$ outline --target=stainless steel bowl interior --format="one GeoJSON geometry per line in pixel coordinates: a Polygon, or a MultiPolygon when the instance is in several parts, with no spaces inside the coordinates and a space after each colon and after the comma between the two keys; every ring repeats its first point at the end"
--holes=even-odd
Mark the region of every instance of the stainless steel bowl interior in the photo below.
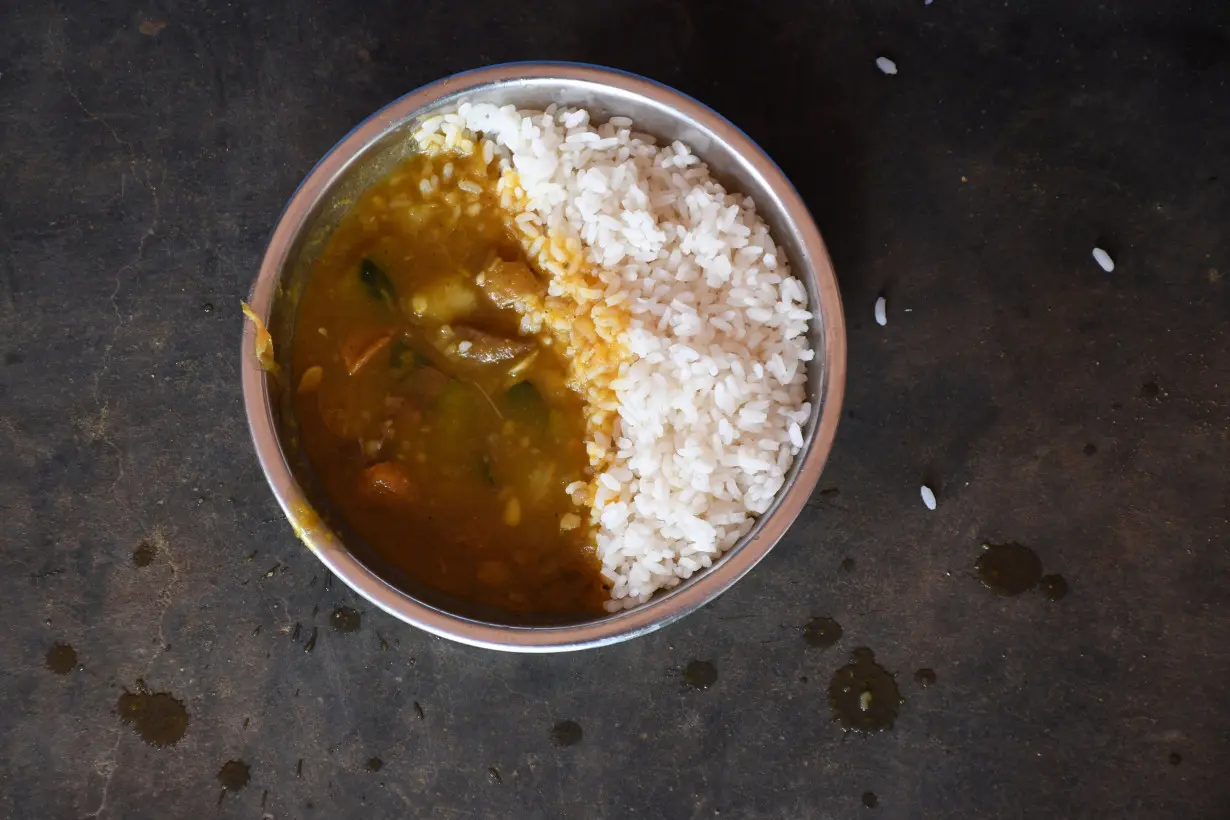
{"type": "Polygon", "coordinates": [[[256,451],[273,491],[300,539],[351,588],[390,614],[440,636],[483,647],[526,652],[560,651],[598,646],[649,632],[693,611],[722,593],[754,566],[782,536],[811,493],[830,450],[840,414],[846,367],[844,321],[833,269],[820,236],[803,202],[778,168],[748,137],[707,107],[675,91],[639,77],[592,66],[538,63],[495,66],[447,78],[395,101],[358,126],[318,163],[291,198],[275,230],[248,301],[273,334],[276,357],[286,373],[298,297],[318,254],[355,197],[413,151],[411,135],[421,120],[467,101],[540,109],[552,103],[586,107],[599,120],[618,115],[632,117],[638,131],[689,144],[728,188],[752,196],[799,279],[805,283],[815,317],[809,336],[816,356],[808,375],[812,415],[805,433],[805,443],[774,506],[760,518],[754,529],[713,567],[633,610],[575,621],[517,619],[500,612],[479,611],[424,588],[376,560],[331,509],[329,501],[316,488],[310,467],[300,451],[284,385],[260,369],[253,355],[254,332],[250,324],[244,331],[242,369],[245,402],[256,451]]]}

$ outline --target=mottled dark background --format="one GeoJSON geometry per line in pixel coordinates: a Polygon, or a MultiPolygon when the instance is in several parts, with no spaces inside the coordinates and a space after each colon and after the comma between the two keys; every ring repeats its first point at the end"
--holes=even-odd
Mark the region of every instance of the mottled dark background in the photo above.
{"type": "Polygon", "coordinates": [[[1230,281],[1230,5],[1225,2],[822,0],[818,2],[544,2],[12,3],[0,13],[0,614],[0,815],[13,818],[666,817],[675,818],[1230,817],[1230,477],[1230,281]],[[657,634],[608,649],[555,657],[518,657],[452,646],[395,622],[325,577],[281,517],[251,451],[239,393],[239,310],[280,207],[316,159],[362,117],[421,83],[480,64],[531,58],[588,60],[630,69],[678,86],[730,116],[782,163],[811,206],[834,255],[850,322],[850,376],[842,426],[814,503],[765,562],[716,604],[657,634]],[[844,738],[825,703],[828,678],[862,645],[896,674],[906,701],[893,731],[844,738]],[[1065,600],[995,597],[972,572],[983,539],[1024,542],[1072,584],[1065,600]],[[117,698],[139,679],[184,701],[192,722],[176,747],[151,748],[117,718],[117,698]],[[815,614],[837,618],[845,637],[827,651],[806,645],[799,628],[815,614]],[[228,759],[248,763],[252,782],[221,801],[217,772],[228,759]],[[719,678],[704,692],[686,688],[680,670],[695,659],[713,662],[719,678]],[[73,645],[80,666],[59,676],[43,660],[56,641],[73,645]],[[328,613],[345,604],[362,612],[362,628],[348,635],[329,628],[328,613]],[[554,745],[551,727],[569,719],[583,728],[580,744],[554,745]],[[940,509],[928,513],[917,494],[924,476],[937,486],[940,509]],[[871,304],[881,291],[891,299],[888,327],[874,325],[871,304]],[[1097,242],[1119,263],[1109,276],[1090,259],[1097,242]],[[925,692],[911,678],[924,665],[939,679],[925,692]],[[895,58],[899,76],[878,73],[876,56],[895,58]],[[143,542],[157,551],[143,568],[131,556],[143,542]]]}

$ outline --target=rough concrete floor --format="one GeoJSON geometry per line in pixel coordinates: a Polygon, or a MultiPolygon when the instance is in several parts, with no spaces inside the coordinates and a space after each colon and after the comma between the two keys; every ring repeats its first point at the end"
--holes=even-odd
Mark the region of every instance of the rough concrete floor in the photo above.
{"type": "Polygon", "coordinates": [[[1209,818],[1230,815],[1230,611],[1230,427],[1230,87],[1230,8],[1225,3],[896,1],[766,2],[720,10],[707,2],[378,2],[8,4],[0,24],[0,506],[4,513],[0,649],[0,815],[13,818],[655,817],[696,818],[1020,817],[1209,818]],[[527,58],[582,59],[639,71],[700,97],[741,125],[779,161],[812,206],[838,269],[851,327],[846,419],[812,505],[766,561],[718,602],[662,632],[617,647],[562,657],[517,657],[451,646],[398,623],[328,579],[282,519],[251,451],[238,388],[239,310],[280,207],[316,159],[365,114],[426,81],[479,64],[527,58]],[[863,645],[895,674],[906,700],[893,731],[843,738],[825,701],[829,676],[863,645]],[[1072,586],[1066,599],[994,596],[972,571],[983,540],[1022,542],[1072,586]],[[140,681],[181,701],[189,719],[183,739],[166,749],[146,745],[116,711],[140,681]],[[837,619],[845,634],[832,649],[809,646],[800,627],[819,614],[837,619]],[[686,687],[681,670],[694,659],[713,663],[718,680],[704,691],[686,687]],[[359,610],[361,629],[344,635],[328,625],[337,606],[359,610]],[[552,729],[568,719],[582,727],[580,743],[558,746],[552,729]],[[917,494],[924,476],[937,488],[939,509],[928,513],[917,494]],[[1107,276],[1089,255],[1098,243],[1119,265],[1107,276]],[[876,327],[871,305],[888,295],[890,323],[876,327]],[[875,70],[878,55],[897,60],[898,76],[875,70]],[[923,666],[937,681],[924,691],[912,677],[923,666]]]}

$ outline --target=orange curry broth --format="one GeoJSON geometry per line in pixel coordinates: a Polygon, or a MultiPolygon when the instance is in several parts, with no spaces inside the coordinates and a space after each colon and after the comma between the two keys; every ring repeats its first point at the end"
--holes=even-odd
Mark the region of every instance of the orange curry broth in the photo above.
{"type": "Polygon", "coordinates": [[[586,522],[588,510],[574,506],[564,487],[591,477],[585,450],[582,401],[566,384],[566,364],[548,338],[520,334],[517,301],[545,288],[529,267],[498,206],[494,174],[476,158],[453,157],[447,180],[442,157],[414,156],[356,200],[314,266],[299,305],[292,351],[294,402],[304,448],[323,487],[354,530],[385,559],[425,584],[470,601],[524,613],[599,612],[608,596],[586,522]]]}

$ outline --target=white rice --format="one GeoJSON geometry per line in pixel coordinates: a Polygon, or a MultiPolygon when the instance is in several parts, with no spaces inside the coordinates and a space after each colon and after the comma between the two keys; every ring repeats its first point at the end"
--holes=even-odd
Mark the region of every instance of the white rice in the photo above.
{"type": "Polygon", "coordinates": [[[874,314],[876,323],[881,326],[886,326],[887,322],[886,305],[886,298],[882,296],[876,299],[874,310],[874,314]]]}
{"type": "Polygon", "coordinates": [[[923,502],[928,509],[934,511],[937,507],[937,500],[931,488],[923,484],[920,488],[920,492],[923,502]]]}
{"type": "Polygon", "coordinates": [[[1099,247],[1095,247],[1092,252],[1094,258],[1102,269],[1106,272],[1113,272],[1115,266],[1113,261],[1109,254],[1103,249],[1099,247]]]}
{"type": "Polygon", "coordinates": [[[898,72],[896,64],[894,61],[886,57],[881,56],[876,59],[876,65],[881,71],[883,73],[887,75],[896,75],[898,72]]]}
{"type": "Polygon", "coordinates": [[[517,176],[530,210],[546,235],[576,240],[605,288],[605,304],[624,308],[630,316],[624,342],[630,355],[612,386],[619,402],[610,465],[599,478],[593,504],[597,548],[612,589],[608,609],[630,608],[712,564],[752,528],[756,516],[769,510],[802,443],[811,408],[806,400],[807,364],[814,357],[806,336],[810,314],[805,286],[794,277],[750,198],[727,192],[684,143],[663,146],[632,130],[632,121],[619,117],[594,127],[586,110],[550,107],[544,113],[463,103],[456,113],[427,121],[419,137],[438,132],[458,144],[464,131],[483,133],[517,176]]]}

